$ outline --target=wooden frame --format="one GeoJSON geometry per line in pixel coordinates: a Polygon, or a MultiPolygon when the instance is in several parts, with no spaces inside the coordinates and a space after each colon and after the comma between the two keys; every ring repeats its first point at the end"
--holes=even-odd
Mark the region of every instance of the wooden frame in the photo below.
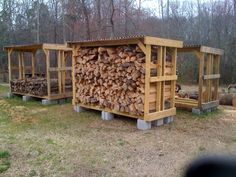
{"type": "Polygon", "coordinates": [[[74,106],[78,105],[87,108],[98,110],[105,111],[117,114],[134,118],[140,118],[146,121],[151,121],[174,115],[176,114],[175,101],[175,85],[177,77],[176,74],[176,70],[177,48],[183,48],[183,42],[181,41],[166,39],[159,38],[147,36],[141,36],[139,37],[122,38],[110,39],[106,39],[94,41],[68,42],[68,45],[73,48],[72,74],[73,80],[73,102],[72,100],[74,106]],[[78,49],[81,47],[94,47],[107,46],[128,45],[132,45],[130,44],[138,45],[141,50],[142,50],[146,57],[145,68],[146,71],[145,78],[144,112],[143,116],[130,115],[130,114],[109,109],[103,109],[98,106],[92,105],[88,105],[82,104],[77,102],[76,97],[75,72],[75,63],[77,55],[78,49]],[[171,75],[165,75],[166,69],[167,49],[171,54],[172,59],[170,64],[171,70],[171,75]],[[156,51],[158,55],[156,64],[151,61],[152,53],[152,48],[154,45],[156,47],[156,51]],[[151,76],[151,69],[156,69],[158,73],[154,76],[151,76]],[[165,103],[168,98],[170,105],[167,109],[165,103]],[[169,95],[165,95],[165,89],[169,89],[169,95]],[[167,88],[165,88],[167,82],[169,84],[167,88]]]}
{"type": "Polygon", "coordinates": [[[64,44],[51,44],[43,43],[41,44],[19,45],[12,46],[8,46],[4,47],[4,50],[8,52],[8,62],[9,78],[9,82],[11,82],[12,78],[12,70],[17,70],[19,71],[19,75],[18,79],[25,79],[25,70],[26,68],[30,70],[33,78],[35,75],[35,67],[37,67],[35,63],[37,51],[41,50],[45,54],[46,70],[47,88],[47,92],[48,94],[44,96],[40,96],[29,94],[14,92],[12,92],[13,94],[26,95],[34,97],[46,99],[50,100],[63,98],[72,97],[72,92],[70,92],[66,91],[65,86],[66,75],[65,72],[68,71],[72,71],[71,67],[66,67],[66,61],[69,55],[68,54],[72,53],[72,49],[68,47],[64,44]],[[51,77],[50,79],[51,72],[58,72],[58,84],[59,90],[58,94],[52,94],[51,91],[50,83],[51,77]],[[57,60],[58,66],[56,67],[50,67],[50,62],[51,58],[50,55],[50,51],[56,51],[57,55],[57,60]],[[18,54],[18,67],[13,67],[11,62],[12,60],[11,56],[14,51],[18,54]],[[30,53],[32,57],[31,58],[31,66],[25,66],[24,59],[24,53],[30,53]]]}
{"type": "Polygon", "coordinates": [[[218,95],[218,91],[220,75],[220,56],[224,54],[223,50],[200,45],[187,45],[182,48],[183,49],[178,49],[179,54],[180,53],[194,53],[196,56],[198,60],[198,98],[196,101],[195,99],[183,98],[176,97],[176,107],[183,108],[187,108],[189,109],[196,108],[204,111],[211,108],[216,107],[219,105],[218,95]]]}

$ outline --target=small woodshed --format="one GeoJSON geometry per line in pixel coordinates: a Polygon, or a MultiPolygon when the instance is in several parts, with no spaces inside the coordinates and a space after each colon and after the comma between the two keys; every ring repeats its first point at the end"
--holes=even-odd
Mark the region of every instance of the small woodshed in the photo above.
{"type": "Polygon", "coordinates": [[[182,98],[176,95],[176,99],[175,104],[177,108],[183,108],[192,109],[193,112],[200,113],[203,111],[210,111],[216,109],[219,104],[218,92],[220,75],[220,58],[222,54],[223,56],[223,50],[206,46],[200,45],[184,45],[184,47],[178,50],[178,53],[191,53],[195,54],[198,60],[198,90],[195,97],[193,98],[185,97],[187,98],[182,98]]]}
{"type": "Polygon", "coordinates": [[[44,43],[40,44],[18,45],[9,46],[3,47],[8,53],[8,68],[9,72],[10,92],[14,94],[33,97],[40,98],[48,100],[54,100],[63,98],[72,97],[72,90],[71,67],[72,49],[68,47],[64,44],[53,44],[44,43]]]}
{"type": "Polygon", "coordinates": [[[175,86],[177,78],[176,69],[177,49],[183,47],[183,42],[181,41],[160,38],[147,36],[140,36],[136,37],[132,37],[86,41],[72,42],[67,43],[73,50],[72,72],[73,82],[73,105],[85,108],[93,109],[139,119],[149,122],[171,116],[176,115],[175,100],[175,86]]]}

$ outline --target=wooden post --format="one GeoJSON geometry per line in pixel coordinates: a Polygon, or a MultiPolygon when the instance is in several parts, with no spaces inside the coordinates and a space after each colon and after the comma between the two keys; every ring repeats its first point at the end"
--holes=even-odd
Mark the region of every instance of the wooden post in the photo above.
{"type": "MultiPolygon", "coordinates": [[[[172,75],[176,75],[176,64],[177,60],[176,62],[177,58],[177,48],[174,48],[172,52],[172,75]]],[[[176,81],[174,80],[172,81],[171,82],[171,105],[170,103],[171,108],[175,107],[175,93],[176,81]]]]}
{"type": "Polygon", "coordinates": [[[19,51],[18,56],[18,63],[19,67],[18,65],[19,69],[19,79],[22,79],[22,65],[21,54],[19,51]]]}
{"type": "Polygon", "coordinates": [[[75,65],[76,61],[75,63],[76,57],[76,53],[78,52],[79,48],[80,47],[74,47],[73,45],[72,58],[72,88],[73,96],[72,103],[74,107],[77,102],[76,99],[76,87],[75,82],[76,84],[75,75],[75,65]]]}
{"type": "MultiPolygon", "coordinates": [[[[62,76],[62,91],[65,95],[66,92],[65,87],[66,74],[66,71],[64,70],[61,72],[62,76]]],[[[66,68],[65,54],[64,51],[61,51],[61,66],[64,68],[66,68]]]]}
{"type": "MultiPolygon", "coordinates": [[[[161,109],[161,94],[162,82],[157,82],[156,85],[156,111],[160,111],[161,109]]],[[[161,47],[158,47],[157,52],[158,56],[157,54],[157,76],[161,76],[162,74],[162,49],[164,49],[160,46],[161,47]]]]}
{"type": "MultiPolygon", "coordinates": [[[[162,76],[165,76],[166,66],[166,47],[163,47],[163,51],[162,55],[163,53],[162,60],[162,76]]],[[[161,110],[164,110],[165,108],[165,81],[163,81],[162,84],[162,91],[161,89],[162,95],[161,106],[161,110]]]]}
{"type": "Polygon", "coordinates": [[[62,65],[61,64],[61,52],[59,49],[57,52],[57,57],[58,71],[58,80],[59,94],[63,93],[62,92],[62,79],[61,74],[62,76],[61,71],[62,70],[60,70],[62,65]]]}
{"type": "Polygon", "coordinates": [[[199,84],[198,93],[199,91],[198,102],[198,106],[200,109],[203,102],[203,83],[204,67],[204,53],[198,52],[198,55],[197,56],[199,60],[199,71],[198,76],[199,84]]]}
{"type": "Polygon", "coordinates": [[[49,55],[49,50],[45,50],[44,48],[44,52],[46,57],[46,72],[47,86],[48,97],[50,100],[51,92],[51,86],[50,73],[50,69],[49,71],[50,67],[50,55],[49,57],[50,53],[49,55]]]}
{"type": "Polygon", "coordinates": [[[20,56],[21,56],[22,72],[22,78],[25,79],[25,67],[24,56],[24,52],[21,52],[20,56]]]}
{"type": "Polygon", "coordinates": [[[149,103],[150,87],[150,73],[151,57],[151,45],[146,45],[146,49],[147,53],[146,54],[145,69],[145,93],[144,108],[144,119],[146,119],[149,113],[149,103]]]}
{"type": "Polygon", "coordinates": [[[8,70],[9,74],[9,85],[10,83],[10,82],[12,78],[12,74],[11,70],[12,72],[11,65],[11,59],[12,49],[9,49],[8,52],[8,68],[9,72],[8,70]]]}
{"type": "Polygon", "coordinates": [[[32,70],[31,69],[32,72],[32,77],[36,76],[35,75],[35,61],[36,55],[36,51],[35,51],[33,52],[32,53],[32,59],[31,57],[32,62],[31,60],[32,70]]]}
{"type": "MultiPolygon", "coordinates": [[[[215,74],[220,74],[220,55],[216,55],[214,59],[215,61],[215,65],[214,63],[215,67],[215,74]]],[[[215,82],[215,86],[214,95],[215,100],[218,100],[219,99],[218,96],[219,98],[218,94],[219,82],[219,78],[217,78],[215,82]]]]}

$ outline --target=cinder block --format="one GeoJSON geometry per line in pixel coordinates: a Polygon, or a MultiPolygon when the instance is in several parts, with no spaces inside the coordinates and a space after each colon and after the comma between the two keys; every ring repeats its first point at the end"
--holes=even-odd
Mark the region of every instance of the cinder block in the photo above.
{"type": "Polygon", "coordinates": [[[60,104],[65,104],[66,103],[66,99],[59,99],[58,102],[60,104]]]}
{"type": "Polygon", "coordinates": [[[209,113],[213,110],[210,109],[205,110],[207,113],[209,113]]]}
{"type": "Polygon", "coordinates": [[[48,105],[57,104],[59,102],[57,100],[53,100],[43,99],[42,101],[42,105],[48,105]]]}
{"type": "Polygon", "coordinates": [[[152,121],[152,125],[155,126],[162,126],[164,123],[164,119],[160,119],[152,121]]]}
{"type": "Polygon", "coordinates": [[[148,122],[141,119],[138,119],[137,122],[137,128],[140,130],[146,130],[151,129],[151,122],[148,122]]]}
{"type": "Polygon", "coordinates": [[[212,112],[217,110],[218,108],[217,107],[213,107],[212,109],[211,107],[212,112]]]}
{"type": "Polygon", "coordinates": [[[112,120],[114,118],[114,114],[109,112],[102,111],[101,114],[102,121],[103,120],[112,120]]]}
{"type": "Polygon", "coordinates": [[[29,96],[22,96],[22,100],[26,102],[27,101],[33,100],[33,97],[29,96]]]}
{"type": "Polygon", "coordinates": [[[168,116],[170,117],[165,117],[164,120],[164,124],[168,124],[172,122],[173,122],[173,116],[168,116]]]}
{"type": "Polygon", "coordinates": [[[78,105],[76,105],[72,108],[74,108],[74,111],[80,113],[80,112],[84,112],[85,110],[86,109],[78,105]]]}
{"type": "Polygon", "coordinates": [[[198,114],[199,116],[202,112],[200,109],[196,108],[192,108],[192,113],[194,114],[198,114]]]}
{"type": "Polygon", "coordinates": [[[11,98],[15,95],[10,92],[7,93],[7,98],[11,98]]]}

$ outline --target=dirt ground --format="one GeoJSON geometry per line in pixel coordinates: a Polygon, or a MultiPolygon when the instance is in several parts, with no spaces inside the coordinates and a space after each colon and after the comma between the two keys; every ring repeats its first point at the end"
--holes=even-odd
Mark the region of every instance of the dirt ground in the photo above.
{"type": "Polygon", "coordinates": [[[101,177],[142,176],[173,177],[181,177],[191,160],[201,155],[212,154],[236,154],[236,110],[231,107],[222,107],[216,112],[197,116],[185,111],[178,111],[174,123],[146,131],[140,131],[136,129],[136,123],[135,119],[121,117],[117,117],[113,120],[109,121],[101,121],[99,112],[93,111],[89,111],[78,114],[72,111],[72,107],[70,103],[61,105],[45,106],[40,105],[40,102],[34,101],[25,103],[19,98],[8,99],[4,98],[0,98],[0,151],[8,151],[10,154],[10,168],[6,171],[0,174],[1,177],[35,176],[56,176],[75,177],[79,176],[86,177],[101,177]]]}

